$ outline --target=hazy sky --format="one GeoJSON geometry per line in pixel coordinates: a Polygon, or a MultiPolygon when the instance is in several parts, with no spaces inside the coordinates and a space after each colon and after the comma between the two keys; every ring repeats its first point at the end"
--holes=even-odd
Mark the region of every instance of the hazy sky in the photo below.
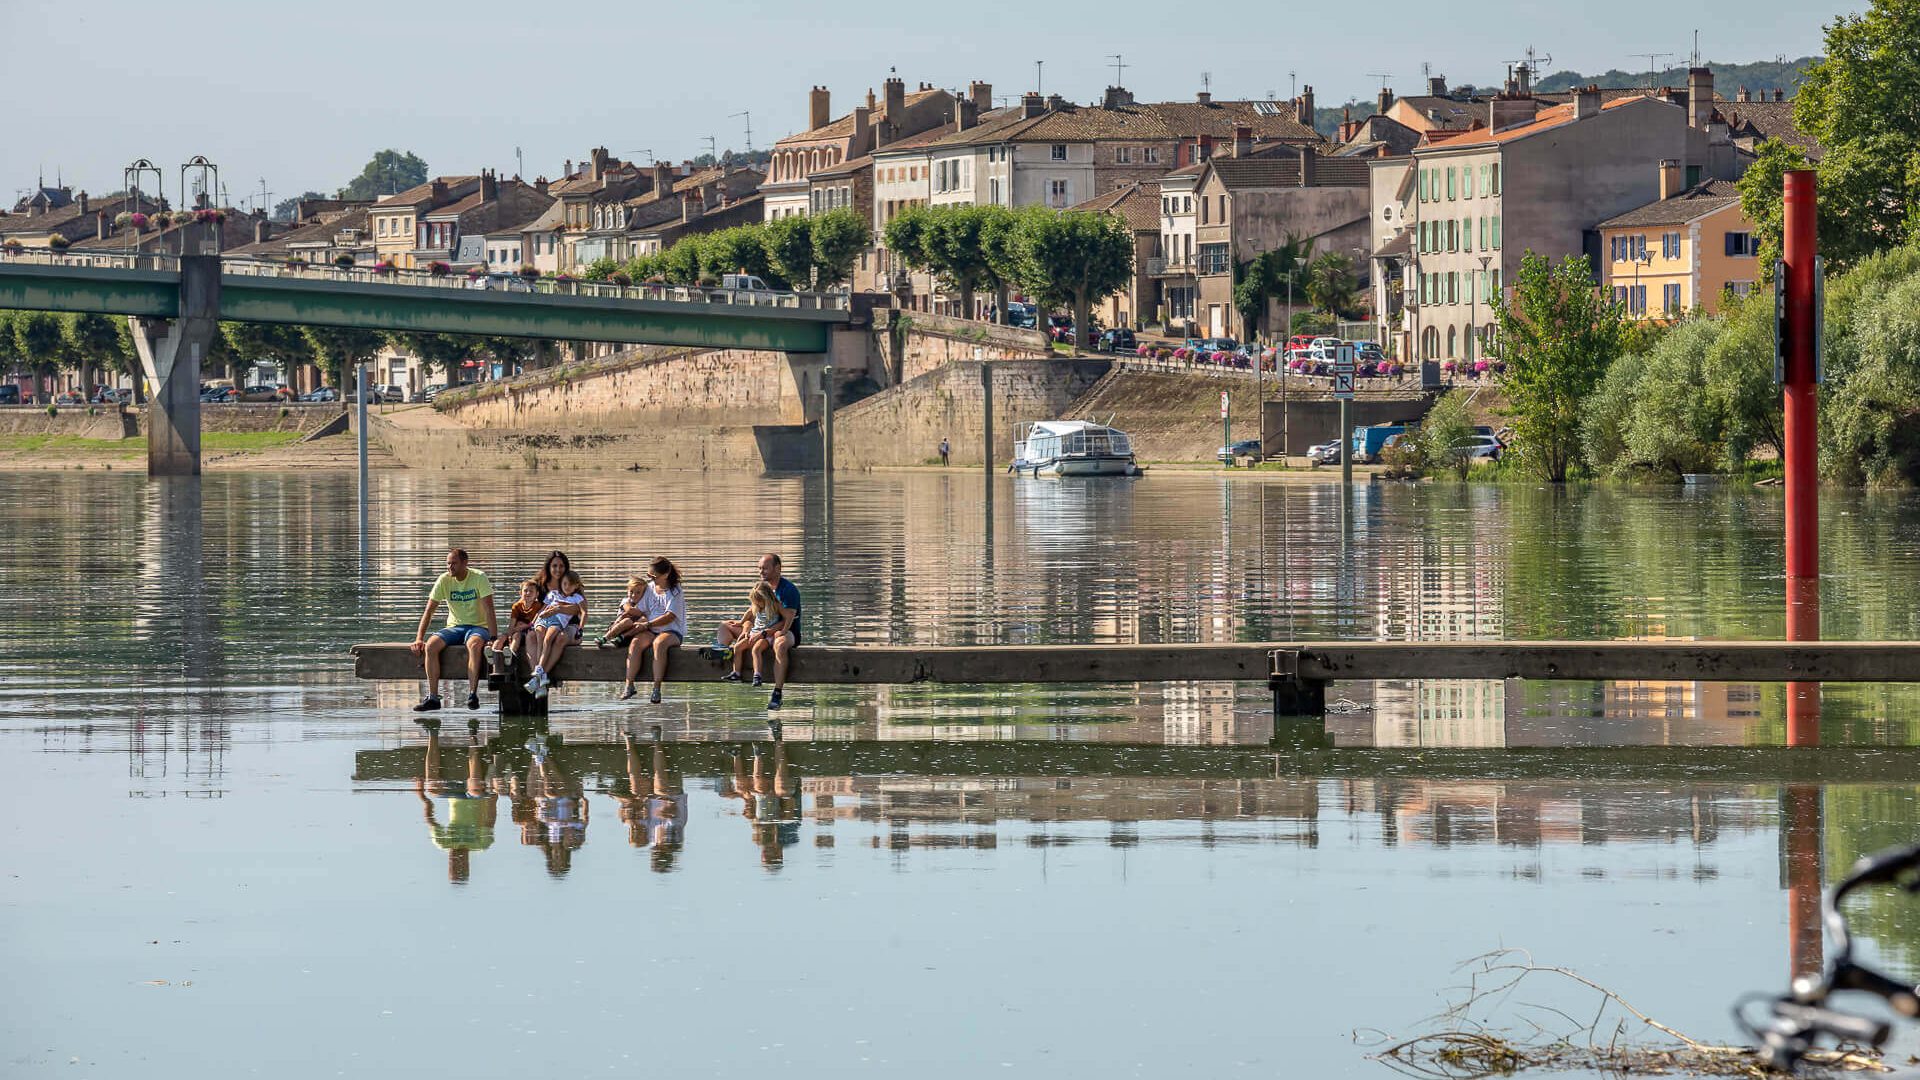
{"type": "MultiPolygon", "coordinates": [[[[1002,95],[1033,88],[1036,60],[1044,60],[1044,89],[1085,103],[1113,81],[1112,52],[1126,57],[1125,84],[1143,101],[1189,98],[1209,71],[1217,97],[1289,96],[1294,71],[1324,105],[1375,94],[1385,71],[1402,93],[1417,88],[1423,61],[1454,82],[1492,83],[1531,44],[1562,70],[1644,69],[1648,49],[1686,57],[1694,27],[1668,2],[1621,0],[1605,5],[1531,4],[1477,8],[1397,0],[1304,7],[1251,0],[1167,4],[1161,0],[1070,0],[1022,5],[661,3],[350,0],[308,5],[232,0],[158,4],[109,1],[0,0],[0,40],[7,133],[0,143],[0,196],[31,186],[40,170],[96,192],[120,188],[123,166],[142,156],[163,167],[172,198],[181,161],[200,153],[215,161],[236,204],[264,180],[275,201],[309,188],[329,191],[353,176],[375,148],[414,150],[438,173],[515,170],[515,147],[523,151],[526,175],[558,175],[563,161],[605,144],[616,156],[680,160],[704,151],[708,134],[723,148],[744,146],[748,109],[758,147],[803,127],[808,86],[829,85],[836,115],[895,69],[909,83],[953,87],[984,78],[1002,95]]],[[[1866,5],[1858,0],[1754,0],[1736,9],[1696,8],[1704,57],[1739,62],[1817,53],[1824,21],[1866,5]]]]}

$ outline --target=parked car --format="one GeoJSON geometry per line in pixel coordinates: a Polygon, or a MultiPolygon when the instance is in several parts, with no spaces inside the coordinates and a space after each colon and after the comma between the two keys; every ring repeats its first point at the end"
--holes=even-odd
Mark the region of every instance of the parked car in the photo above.
{"type": "Polygon", "coordinates": [[[1309,448],[1307,455],[1309,462],[1316,465],[1336,463],[1339,459],[1340,453],[1340,441],[1336,439],[1314,445],[1309,448]]]}
{"type": "Polygon", "coordinates": [[[1359,463],[1377,463],[1381,452],[1390,439],[1405,432],[1405,425],[1393,424],[1382,424],[1358,428],[1354,431],[1352,444],[1354,460],[1359,463]]]}
{"type": "Polygon", "coordinates": [[[1481,460],[1498,461],[1504,448],[1496,436],[1488,435],[1477,435],[1454,445],[1453,450],[1457,452],[1464,452],[1469,460],[1481,460]]]}
{"type": "Polygon", "coordinates": [[[374,390],[379,394],[376,400],[386,403],[403,403],[409,400],[406,390],[398,385],[387,384],[375,386],[374,390]]]}
{"type": "Polygon", "coordinates": [[[721,277],[721,288],[725,289],[758,292],[773,292],[777,291],[759,276],[748,274],[726,274],[721,277]]]}
{"type": "Polygon", "coordinates": [[[1374,342],[1355,342],[1355,357],[1357,362],[1369,362],[1376,363],[1383,362],[1386,358],[1383,350],[1379,344],[1374,342]]]}
{"type": "Polygon", "coordinates": [[[68,391],[61,394],[56,397],[54,404],[61,406],[69,406],[86,404],[85,399],[77,392],[68,391]]]}
{"type": "Polygon", "coordinates": [[[322,386],[306,394],[300,396],[299,400],[305,402],[331,402],[339,400],[339,393],[334,387],[322,386]]]}
{"type": "Polygon", "coordinates": [[[0,405],[18,405],[22,403],[22,396],[20,386],[12,384],[0,384],[0,405]]]}
{"type": "MultiPolygon", "coordinates": [[[[377,386],[369,386],[367,397],[367,404],[384,404],[388,401],[381,388],[377,386]]],[[[349,388],[341,399],[348,403],[357,404],[359,400],[356,390],[349,388]]]]}
{"type": "Polygon", "coordinates": [[[112,387],[100,386],[95,391],[90,400],[93,404],[115,404],[129,400],[131,396],[130,391],[117,389],[112,387]]]}
{"type": "Polygon", "coordinates": [[[420,396],[420,400],[427,402],[431,402],[435,400],[439,394],[448,389],[448,384],[441,383],[439,384],[432,384],[424,388],[420,396]]]}
{"type": "Polygon", "coordinates": [[[237,400],[256,403],[292,400],[292,394],[286,387],[277,385],[257,385],[245,387],[241,390],[237,400]]]}
{"type": "Polygon", "coordinates": [[[1107,331],[1100,336],[1097,346],[1098,351],[1111,353],[1132,352],[1139,346],[1133,330],[1126,328],[1116,328],[1107,331]]]}
{"type": "Polygon", "coordinates": [[[1250,439],[1238,441],[1228,446],[1221,446],[1217,452],[1216,457],[1221,461],[1229,464],[1239,457],[1245,456],[1256,457],[1261,456],[1261,439],[1250,439]]]}
{"type": "Polygon", "coordinates": [[[1037,315],[1034,305],[1020,302],[1009,302],[1007,310],[1007,324],[1017,328],[1035,329],[1037,324],[1037,315]]]}
{"type": "Polygon", "coordinates": [[[1201,340],[1198,346],[1201,350],[1209,352],[1235,352],[1239,347],[1238,343],[1230,337],[1209,337],[1201,340]]]}
{"type": "Polygon", "coordinates": [[[203,392],[200,400],[204,403],[230,403],[238,399],[237,393],[232,386],[214,386],[203,392]]]}

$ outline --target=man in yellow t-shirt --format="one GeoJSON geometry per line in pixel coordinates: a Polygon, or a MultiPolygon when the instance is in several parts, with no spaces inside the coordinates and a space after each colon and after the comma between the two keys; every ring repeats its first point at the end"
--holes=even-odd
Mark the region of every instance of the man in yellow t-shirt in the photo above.
{"type": "Polygon", "coordinates": [[[429,684],[429,693],[413,710],[419,713],[441,709],[439,690],[442,652],[448,647],[465,648],[470,689],[466,704],[471,711],[479,708],[477,692],[486,642],[497,635],[497,622],[491,583],[484,573],[470,567],[466,549],[456,547],[450,550],[446,560],[447,571],[435,581],[410,650],[424,658],[425,674],[429,684]],[[428,638],[427,630],[440,603],[448,605],[447,625],[428,638]]]}

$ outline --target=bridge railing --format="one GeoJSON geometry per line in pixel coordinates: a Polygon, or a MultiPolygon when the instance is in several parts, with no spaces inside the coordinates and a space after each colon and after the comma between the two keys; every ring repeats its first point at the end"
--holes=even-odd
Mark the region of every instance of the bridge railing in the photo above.
{"type": "MultiPolygon", "coordinates": [[[[843,311],[850,305],[846,294],[701,287],[654,283],[621,284],[566,278],[525,278],[515,274],[472,275],[412,269],[392,269],[324,264],[295,264],[245,258],[223,260],[222,275],[301,280],[323,280],[507,293],[719,304],[784,309],[843,311]]],[[[0,254],[5,261],[46,265],[178,272],[178,256],[135,252],[72,252],[35,249],[0,254]]]]}

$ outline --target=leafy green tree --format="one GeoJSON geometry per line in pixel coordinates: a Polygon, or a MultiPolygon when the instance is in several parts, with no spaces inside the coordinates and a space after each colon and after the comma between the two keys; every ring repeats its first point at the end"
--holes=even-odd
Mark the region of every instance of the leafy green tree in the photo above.
{"type": "Polygon", "coordinates": [[[581,276],[588,281],[604,281],[614,273],[623,269],[623,264],[612,258],[603,256],[589,264],[581,276]]]}
{"type": "Polygon", "coordinates": [[[998,290],[1004,286],[987,242],[987,234],[997,227],[996,219],[1012,217],[1005,207],[953,205],[938,208],[929,221],[922,245],[932,269],[949,287],[959,292],[963,318],[973,318],[975,295],[982,286],[998,290]]]}
{"type": "Polygon", "coordinates": [[[847,207],[841,207],[815,217],[811,229],[817,285],[824,290],[850,281],[855,262],[873,243],[872,229],[866,217],[847,207]]]}
{"type": "Polygon", "coordinates": [[[284,373],[290,374],[298,368],[314,362],[314,349],[309,339],[298,326],[258,323],[222,323],[221,331],[236,366],[251,366],[264,362],[271,363],[284,373]]]}
{"type": "Polygon", "coordinates": [[[295,197],[279,201],[274,205],[271,215],[272,220],[283,222],[291,222],[295,220],[298,209],[298,205],[301,201],[325,199],[326,195],[310,190],[295,197]]]}
{"type": "Polygon", "coordinates": [[[1235,307],[1240,311],[1249,338],[1270,334],[1272,329],[1266,322],[1274,298],[1307,298],[1308,273],[1307,266],[1311,251],[1311,240],[1290,236],[1280,247],[1260,254],[1240,266],[1234,292],[1235,307]]]}
{"type": "Polygon", "coordinates": [[[981,242],[990,271],[990,286],[994,291],[996,321],[1003,323],[1007,320],[1011,287],[1017,282],[1020,270],[1018,238],[1019,234],[1019,218],[1011,209],[997,204],[982,208],[981,242]]]}
{"type": "Polygon", "coordinates": [[[1645,469],[1677,480],[1680,474],[1709,471],[1721,457],[1726,428],[1725,414],[1714,395],[1701,392],[1706,380],[1707,356],[1722,330],[1718,319],[1699,318],[1682,321],[1645,351],[1630,352],[1612,364],[1587,403],[1583,418],[1586,460],[1592,467],[1623,475],[1645,469]]]}
{"type": "Polygon", "coordinates": [[[812,218],[802,215],[782,217],[767,224],[762,233],[768,259],[781,276],[798,288],[807,288],[812,280],[815,262],[812,232],[812,218]]]}
{"type": "Polygon", "coordinates": [[[1495,304],[1500,354],[1506,365],[1500,380],[1516,417],[1515,430],[1522,460],[1545,481],[1561,484],[1581,458],[1580,428],[1585,404],[1619,351],[1624,331],[1619,308],[1595,289],[1585,256],[1569,256],[1557,265],[1530,251],[1525,254],[1509,296],[1495,304]]]}
{"type": "MultiPolygon", "coordinates": [[[[1818,140],[1823,154],[1815,165],[1819,194],[1818,225],[1822,253],[1835,268],[1850,265],[1869,253],[1920,237],[1920,108],[1915,107],[1915,88],[1920,86],[1920,0],[1875,0],[1864,14],[1842,15],[1826,27],[1824,57],[1808,66],[1793,108],[1798,127],[1818,140]]],[[[1769,275],[1778,251],[1781,190],[1778,175],[1788,167],[1806,167],[1806,156],[1792,148],[1762,144],[1756,164],[1741,180],[1743,208],[1759,229],[1763,270],[1769,275]]]]}
{"type": "Polygon", "coordinates": [[[1307,268],[1306,295],[1315,308],[1339,318],[1355,318],[1360,315],[1363,292],[1361,279],[1350,256],[1339,252],[1325,252],[1313,259],[1307,268]]]}
{"type": "Polygon", "coordinates": [[[353,389],[352,369],[355,365],[372,360],[386,343],[386,336],[382,332],[363,328],[307,326],[302,329],[313,349],[316,362],[327,385],[349,392],[353,389]]]}
{"type": "Polygon", "coordinates": [[[717,282],[726,274],[742,273],[760,276],[776,287],[784,285],[787,280],[774,269],[763,237],[764,227],[748,225],[725,229],[704,235],[700,244],[701,279],[717,282]]]}
{"type": "Polygon", "coordinates": [[[51,397],[46,381],[62,370],[68,361],[67,341],[63,325],[58,315],[42,311],[17,312],[13,321],[14,343],[20,366],[32,377],[35,397],[41,399],[51,397]]]}
{"type": "Polygon", "coordinates": [[[83,392],[90,395],[101,370],[119,372],[127,370],[129,358],[121,352],[121,339],[113,319],[105,315],[90,313],[70,315],[64,325],[69,353],[79,364],[83,392]]]}
{"type": "Polygon", "coordinates": [[[1462,480],[1466,478],[1473,460],[1468,451],[1470,443],[1477,433],[1469,405],[1472,393],[1463,389],[1455,389],[1441,397],[1422,420],[1412,439],[1420,461],[1428,469],[1446,470],[1462,480]]]}
{"type": "Polygon", "coordinates": [[[927,248],[927,240],[931,227],[932,211],[926,206],[908,206],[887,222],[882,232],[883,244],[890,253],[910,267],[924,270],[929,266],[931,257],[927,248]]]}
{"type": "Polygon", "coordinates": [[[1845,481],[1887,485],[1920,483],[1920,275],[1911,275],[1857,307],[1853,313],[1852,335],[1858,352],[1844,381],[1829,385],[1823,433],[1830,473],[1845,481]]]}
{"type": "Polygon", "coordinates": [[[358,175],[345,186],[342,193],[346,199],[376,199],[391,195],[426,182],[428,178],[428,164],[415,154],[391,149],[383,149],[376,152],[358,175]]]}
{"type": "Polygon", "coordinates": [[[1021,212],[1018,228],[1019,284],[1051,306],[1069,306],[1074,315],[1076,342],[1081,349],[1092,343],[1091,305],[1124,287],[1131,275],[1133,263],[1133,238],[1127,226],[1113,215],[1091,211],[1052,211],[1039,206],[1021,212]]]}
{"type": "Polygon", "coordinates": [[[423,332],[393,332],[388,335],[394,347],[418,359],[424,372],[431,374],[436,368],[452,383],[460,365],[473,356],[479,345],[479,338],[469,335],[423,332]]]}
{"type": "Polygon", "coordinates": [[[1773,305],[1770,297],[1757,293],[1745,300],[1730,296],[1723,299],[1717,338],[1706,349],[1703,390],[1725,423],[1722,446],[1723,463],[1730,471],[1738,469],[1759,445],[1770,446],[1777,456],[1784,457],[1783,401],[1780,387],[1773,382],[1773,305]]]}
{"type": "Polygon", "coordinates": [[[667,281],[673,284],[687,286],[695,285],[700,281],[702,273],[701,237],[695,236],[686,238],[671,246],[659,256],[661,272],[667,281]]]}

